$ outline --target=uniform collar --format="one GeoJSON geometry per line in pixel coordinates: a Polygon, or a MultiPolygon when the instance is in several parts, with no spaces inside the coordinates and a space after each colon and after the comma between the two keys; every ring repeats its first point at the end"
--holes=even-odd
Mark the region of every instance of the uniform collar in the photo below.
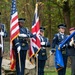
{"type": "Polygon", "coordinates": [[[58,32],[62,35],[64,35],[64,33],[58,32]]]}

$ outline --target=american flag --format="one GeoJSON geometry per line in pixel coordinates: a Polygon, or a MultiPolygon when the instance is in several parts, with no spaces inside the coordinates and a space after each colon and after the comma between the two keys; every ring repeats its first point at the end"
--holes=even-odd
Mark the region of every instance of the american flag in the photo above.
{"type": "Polygon", "coordinates": [[[14,54],[15,56],[14,51],[12,48],[13,43],[12,45],[12,43],[14,39],[18,36],[20,32],[19,31],[18,19],[18,15],[16,7],[16,0],[12,0],[11,15],[10,26],[10,61],[11,59],[10,63],[11,61],[10,65],[10,69],[13,70],[14,70],[15,66],[15,59],[14,54]]]}
{"type": "Polygon", "coordinates": [[[38,4],[36,2],[36,6],[34,16],[33,22],[32,26],[31,31],[33,35],[36,35],[35,39],[34,37],[32,38],[30,38],[30,49],[29,53],[30,59],[35,53],[35,49],[37,53],[38,51],[39,50],[41,45],[40,44],[40,39],[39,35],[40,31],[40,25],[38,13],[38,4]]]}

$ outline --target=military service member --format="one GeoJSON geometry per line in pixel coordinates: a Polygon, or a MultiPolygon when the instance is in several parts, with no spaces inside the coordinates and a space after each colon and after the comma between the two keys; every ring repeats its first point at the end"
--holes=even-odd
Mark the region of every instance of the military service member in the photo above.
{"type": "MultiPolygon", "coordinates": [[[[67,39],[67,35],[64,34],[66,26],[65,24],[59,24],[58,26],[58,30],[59,32],[55,34],[52,42],[52,48],[56,48],[66,37],[67,39]]],[[[66,70],[67,58],[67,53],[66,55],[67,51],[66,46],[65,44],[61,51],[62,53],[64,64],[64,68],[58,71],[58,75],[65,75],[66,70]]]]}
{"type": "Polygon", "coordinates": [[[32,37],[33,36],[27,28],[24,28],[24,25],[23,27],[25,20],[24,18],[19,18],[19,22],[20,32],[19,36],[13,41],[13,49],[15,50],[16,60],[16,67],[17,75],[24,75],[25,63],[27,50],[29,49],[28,38],[32,37]],[[19,63],[19,59],[18,54],[19,52],[20,54],[20,61],[21,63],[19,63]],[[20,67],[19,64],[21,64],[21,69],[20,71],[20,67]]]}
{"type": "Polygon", "coordinates": [[[7,37],[7,34],[6,29],[4,24],[0,24],[0,75],[1,75],[1,68],[2,60],[4,49],[4,45],[3,42],[4,44],[3,40],[4,42],[3,38],[7,37]]]}
{"type": "MultiPolygon", "coordinates": [[[[71,75],[75,75],[75,35],[74,35],[71,40],[69,44],[68,53],[69,57],[70,55],[71,61],[71,75]]],[[[70,34],[72,34],[75,30],[75,28],[73,27],[69,29],[70,34]]]]}
{"type": "Polygon", "coordinates": [[[44,37],[44,32],[45,28],[41,27],[40,28],[40,35],[41,45],[41,49],[38,54],[38,75],[44,75],[44,69],[47,58],[46,49],[46,47],[50,47],[50,43],[48,39],[49,38],[44,37]]]}

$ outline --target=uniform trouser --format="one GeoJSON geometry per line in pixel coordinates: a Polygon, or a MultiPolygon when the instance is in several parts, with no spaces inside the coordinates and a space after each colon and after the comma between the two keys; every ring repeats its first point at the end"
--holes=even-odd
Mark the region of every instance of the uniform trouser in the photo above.
{"type": "Polygon", "coordinates": [[[25,65],[26,55],[27,51],[25,50],[21,50],[20,53],[21,66],[21,70],[20,72],[19,62],[18,53],[16,51],[16,67],[17,75],[24,75],[25,65]]]}
{"type": "Polygon", "coordinates": [[[0,57],[0,75],[1,75],[1,67],[2,61],[2,57],[0,57]]]}
{"type": "Polygon", "coordinates": [[[64,67],[64,68],[58,71],[58,75],[65,75],[66,74],[66,70],[67,62],[67,56],[65,55],[63,55],[64,67]]]}
{"type": "Polygon", "coordinates": [[[70,56],[71,60],[71,75],[75,75],[75,56],[70,56]]]}
{"type": "Polygon", "coordinates": [[[44,69],[46,60],[38,60],[38,75],[44,75],[44,69]]]}

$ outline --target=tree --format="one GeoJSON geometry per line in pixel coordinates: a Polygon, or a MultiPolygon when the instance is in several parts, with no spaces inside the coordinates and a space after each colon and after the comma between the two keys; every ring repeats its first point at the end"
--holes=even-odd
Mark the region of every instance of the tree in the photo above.
{"type": "MultiPolygon", "coordinates": [[[[39,0],[38,0],[39,4],[39,14],[41,25],[45,27],[46,28],[45,35],[46,36],[50,39],[50,41],[52,40],[53,36],[57,31],[57,25],[61,23],[65,23],[67,26],[66,34],[67,33],[68,33],[69,28],[73,26],[74,26],[75,18],[75,12],[74,14],[75,10],[75,1],[73,0],[41,0],[43,1],[39,0]]],[[[36,0],[16,0],[17,2],[17,6],[19,18],[20,17],[26,18],[25,26],[27,26],[31,31],[31,26],[33,18],[35,8],[36,0]]],[[[7,28],[8,33],[9,32],[10,24],[10,20],[11,4],[11,0],[0,0],[0,10],[2,14],[0,17],[1,17],[0,20],[1,18],[1,22],[5,24],[7,28]]]]}
{"type": "Polygon", "coordinates": [[[69,4],[69,0],[62,2],[64,3],[63,6],[63,13],[65,24],[67,25],[67,29],[66,32],[68,33],[69,28],[71,27],[70,16],[70,9],[69,4]]]}

